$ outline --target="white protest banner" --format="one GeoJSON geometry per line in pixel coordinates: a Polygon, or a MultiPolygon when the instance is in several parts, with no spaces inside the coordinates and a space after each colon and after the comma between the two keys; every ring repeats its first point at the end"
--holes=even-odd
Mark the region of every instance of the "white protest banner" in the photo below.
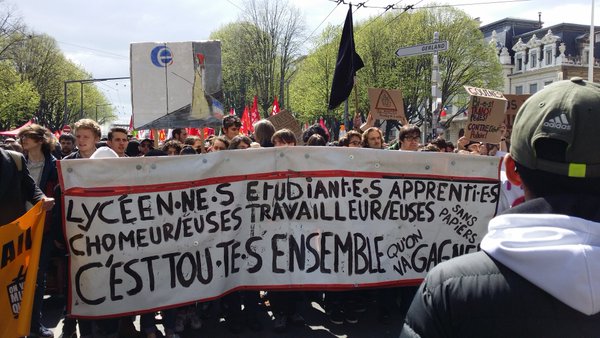
{"type": "Polygon", "coordinates": [[[473,141],[491,143],[498,143],[502,135],[501,126],[505,119],[504,113],[506,109],[506,99],[501,92],[493,90],[464,86],[468,94],[471,95],[470,104],[468,110],[468,123],[465,132],[465,136],[468,140],[473,141]]]}
{"type": "Polygon", "coordinates": [[[493,157],[348,148],[313,147],[284,147],[221,152],[187,156],[60,161],[59,168],[64,191],[62,200],[67,244],[70,251],[70,286],[69,309],[74,316],[88,318],[122,315],[213,299],[233,289],[277,290],[282,289],[340,289],[417,284],[436,263],[476,250],[487,229],[487,222],[495,213],[499,189],[499,158],[493,157]]]}
{"type": "Polygon", "coordinates": [[[220,125],[223,114],[223,102],[221,60],[221,47],[219,41],[201,41],[203,42],[131,43],[131,64],[130,68],[132,89],[133,123],[135,129],[161,129],[183,127],[199,127],[220,125]]]}

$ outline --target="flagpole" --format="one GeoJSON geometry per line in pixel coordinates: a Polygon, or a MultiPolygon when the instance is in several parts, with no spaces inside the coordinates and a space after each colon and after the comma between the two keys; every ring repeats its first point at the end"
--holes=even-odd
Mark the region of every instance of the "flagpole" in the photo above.
{"type": "Polygon", "coordinates": [[[357,80],[357,76],[355,75],[353,79],[354,79],[354,83],[353,85],[354,89],[355,103],[355,116],[359,114],[358,105],[358,95],[357,80]]]}

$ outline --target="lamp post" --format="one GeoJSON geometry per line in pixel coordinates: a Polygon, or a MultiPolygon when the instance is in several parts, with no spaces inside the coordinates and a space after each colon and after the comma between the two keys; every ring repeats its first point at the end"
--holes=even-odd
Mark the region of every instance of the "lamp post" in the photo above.
{"type": "Polygon", "coordinates": [[[81,93],[80,97],[81,103],[80,101],[81,107],[80,113],[81,119],[83,116],[83,84],[88,83],[99,82],[113,80],[130,79],[130,77],[115,77],[111,78],[102,78],[92,79],[70,80],[64,81],[64,101],[63,122],[63,126],[67,124],[67,85],[70,83],[81,83],[81,93]]]}

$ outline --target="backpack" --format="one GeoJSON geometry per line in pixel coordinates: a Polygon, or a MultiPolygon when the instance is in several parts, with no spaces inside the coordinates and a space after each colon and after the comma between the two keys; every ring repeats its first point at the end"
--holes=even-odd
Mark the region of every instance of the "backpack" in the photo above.
{"type": "Polygon", "coordinates": [[[17,168],[18,172],[21,172],[22,171],[22,167],[21,154],[15,151],[7,150],[6,150],[8,154],[12,157],[13,161],[14,161],[17,168]]]}

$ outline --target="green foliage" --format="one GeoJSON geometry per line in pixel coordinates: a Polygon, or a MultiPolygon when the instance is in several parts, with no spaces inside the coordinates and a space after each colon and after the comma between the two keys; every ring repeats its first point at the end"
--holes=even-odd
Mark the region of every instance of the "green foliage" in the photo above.
{"type": "MultiPolygon", "coordinates": [[[[27,29],[8,7],[5,3],[0,2],[0,56],[3,61],[0,65],[0,130],[4,130],[17,127],[33,117],[37,118],[38,123],[54,130],[62,128],[64,116],[64,84],[66,80],[91,79],[91,75],[66,58],[58,47],[56,42],[52,37],[42,34],[27,33],[27,29]]],[[[95,112],[98,105],[109,106],[108,101],[100,91],[93,85],[87,84],[83,85],[84,107],[81,107],[81,88],[78,83],[69,85],[67,89],[67,112],[66,117],[67,123],[72,123],[81,117],[79,112],[83,110],[83,117],[96,118],[95,112]]],[[[112,109],[103,109],[97,119],[109,121],[115,118],[112,109]]]]}
{"type": "Polygon", "coordinates": [[[31,112],[35,110],[39,101],[39,96],[35,90],[33,84],[28,81],[21,81],[20,76],[8,62],[2,62],[0,65],[0,130],[8,130],[19,126],[33,117],[31,112]]]}
{"type": "Polygon", "coordinates": [[[243,5],[244,9],[242,16],[237,22],[229,24],[212,33],[209,38],[221,40],[224,91],[227,106],[233,105],[238,112],[242,111],[244,106],[252,102],[254,95],[258,96],[258,103],[263,117],[277,95],[281,106],[287,109],[286,86],[295,70],[295,63],[298,56],[299,40],[304,29],[302,22],[302,17],[297,9],[284,0],[246,0],[243,5]]]}
{"type": "Polygon", "coordinates": [[[246,32],[249,30],[243,27],[249,23],[231,23],[210,34],[210,40],[221,40],[221,59],[223,67],[223,85],[226,107],[233,106],[237,112],[241,112],[248,103],[251,102],[255,93],[252,86],[252,70],[253,66],[248,56],[250,52],[247,47],[247,42],[249,39],[246,32]]]}
{"type": "Polygon", "coordinates": [[[342,110],[338,109],[333,112],[328,112],[327,108],[331,86],[337,55],[337,45],[339,41],[341,31],[330,25],[325,28],[315,43],[314,47],[310,53],[298,63],[298,70],[291,83],[290,94],[290,99],[293,104],[294,110],[298,119],[305,122],[309,121],[313,122],[319,117],[333,116],[340,119],[342,110]]]}
{"type": "MultiPolygon", "coordinates": [[[[466,99],[463,86],[467,85],[495,89],[500,89],[502,82],[501,67],[493,49],[485,44],[477,23],[462,11],[451,7],[418,10],[413,13],[390,13],[378,18],[373,18],[361,23],[354,23],[356,49],[366,66],[357,73],[358,99],[358,111],[364,113],[369,111],[368,88],[402,89],[406,115],[411,123],[421,124],[424,118],[431,121],[431,88],[432,54],[407,57],[396,57],[395,52],[397,48],[432,42],[434,33],[439,31],[439,40],[449,40],[449,50],[439,53],[441,83],[442,105],[459,104],[466,99]]],[[[312,121],[321,116],[326,116],[327,103],[342,26],[326,29],[315,47],[299,66],[298,74],[294,79],[291,90],[295,109],[304,121],[312,121]]],[[[342,106],[329,114],[341,119],[342,106]]],[[[354,93],[348,100],[353,113],[355,104],[354,93]]]]}

